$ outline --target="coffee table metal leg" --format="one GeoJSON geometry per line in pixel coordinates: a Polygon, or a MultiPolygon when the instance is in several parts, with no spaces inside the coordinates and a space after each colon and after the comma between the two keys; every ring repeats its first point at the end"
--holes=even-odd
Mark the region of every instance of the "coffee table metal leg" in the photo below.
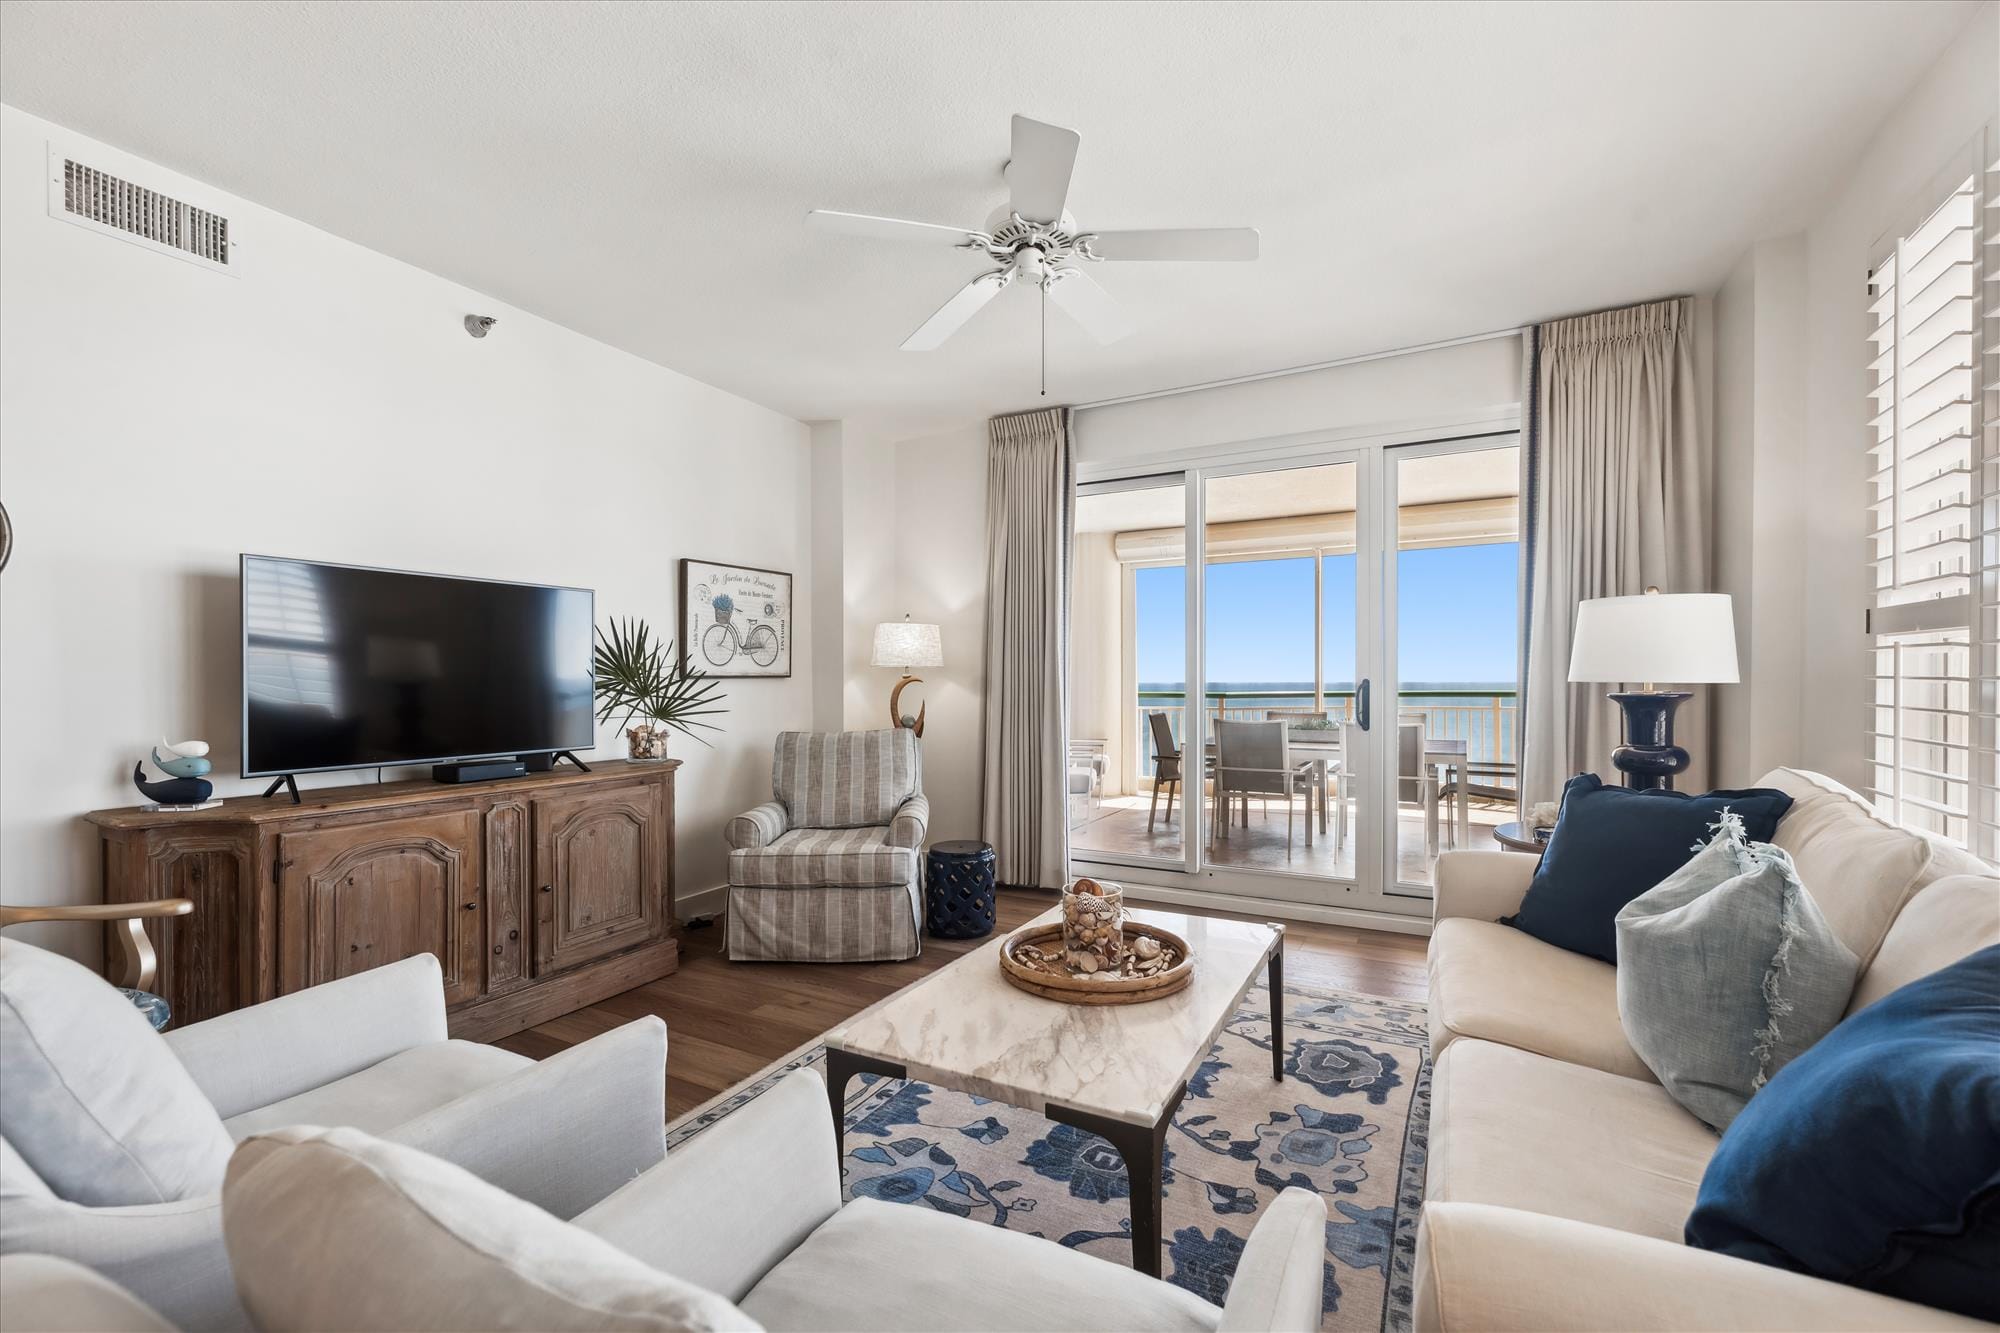
{"type": "Polygon", "coordinates": [[[1274,1080],[1283,1081],[1285,1057],[1283,980],[1284,934],[1282,923],[1271,923],[1278,935],[1267,964],[1267,984],[1271,1025],[1271,1043],[1274,1080]]]}
{"type": "Polygon", "coordinates": [[[905,1066],[851,1053],[829,1045],[826,1049],[826,1067],[825,1072],[834,1131],[836,1158],[837,1163],[842,1159],[844,1134],[844,1098],[848,1082],[856,1073],[873,1073],[883,1077],[899,1079],[908,1077],[905,1066]]]}
{"type": "Polygon", "coordinates": [[[1047,1117],[1103,1138],[1118,1151],[1126,1165],[1130,1185],[1133,1261],[1134,1270],[1157,1279],[1162,1272],[1163,1187],[1161,1177],[1166,1134],[1187,1090],[1184,1082],[1168,1101],[1158,1122],[1149,1127],[1101,1117],[1051,1103],[1044,1108],[1047,1117]]]}

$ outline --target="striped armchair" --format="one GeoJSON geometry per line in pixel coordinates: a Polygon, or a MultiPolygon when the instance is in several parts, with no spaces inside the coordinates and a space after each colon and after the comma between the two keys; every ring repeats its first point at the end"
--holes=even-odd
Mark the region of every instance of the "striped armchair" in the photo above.
{"type": "Polygon", "coordinates": [[[776,739],[773,767],[774,799],[730,820],[724,832],[729,846],[726,945],[731,960],[872,961],[909,958],[920,952],[922,850],[928,822],[928,803],[921,791],[921,759],[914,731],[898,729],[841,733],[785,732],[776,739]]]}

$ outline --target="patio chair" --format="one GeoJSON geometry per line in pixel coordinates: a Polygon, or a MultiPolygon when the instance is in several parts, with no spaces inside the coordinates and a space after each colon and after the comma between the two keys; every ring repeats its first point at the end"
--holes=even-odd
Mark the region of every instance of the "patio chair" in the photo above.
{"type": "Polygon", "coordinates": [[[1219,833],[1226,839],[1232,799],[1242,797],[1244,823],[1247,828],[1249,796],[1284,798],[1287,811],[1286,847],[1289,858],[1296,811],[1295,796],[1307,796],[1306,843],[1311,846],[1313,831],[1312,801],[1320,791],[1313,761],[1291,759],[1286,725],[1282,722],[1223,722],[1216,724],[1216,754],[1214,774],[1216,816],[1211,827],[1211,840],[1219,833]]]}
{"type": "Polygon", "coordinates": [[[1462,767],[1460,776],[1442,785],[1438,792],[1444,808],[1443,817],[1455,844],[1458,800],[1485,800],[1511,804],[1519,799],[1517,769],[1513,763],[1498,762],[1494,763],[1468,763],[1462,767]],[[1507,779],[1507,786],[1491,780],[1497,778],[1507,779]]]}
{"type": "Polygon", "coordinates": [[[1424,810],[1426,847],[1433,857],[1439,852],[1438,805],[1438,781],[1426,758],[1428,746],[1427,721],[1420,713],[1401,717],[1398,726],[1398,801],[1402,804],[1420,804],[1424,810]]]}
{"type": "Polygon", "coordinates": [[[1154,770],[1151,802],[1149,807],[1148,834],[1153,834],[1158,813],[1160,790],[1165,785],[1167,793],[1166,819],[1171,825],[1175,795],[1181,789],[1183,778],[1182,756],[1179,744],[1174,735],[1165,710],[1150,710],[1147,715],[1153,751],[1154,770]]]}

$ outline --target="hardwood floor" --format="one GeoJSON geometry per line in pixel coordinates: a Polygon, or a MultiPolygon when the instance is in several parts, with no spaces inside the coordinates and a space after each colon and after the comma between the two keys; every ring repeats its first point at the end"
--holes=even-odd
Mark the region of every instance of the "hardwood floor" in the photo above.
{"type": "MultiPolygon", "coordinates": [[[[844,964],[732,963],[722,956],[719,928],[681,933],[682,963],[677,973],[494,1043],[530,1057],[542,1058],[641,1016],[657,1013],[669,1026],[667,1097],[670,1120],[722,1091],[854,1013],[983,944],[985,940],[954,942],[926,937],[921,956],[900,962],[844,964]]],[[[1398,998],[1421,999],[1425,992],[1425,938],[1310,923],[1290,923],[1287,930],[1286,977],[1289,984],[1327,986],[1398,998]]],[[[1053,896],[1003,889],[998,898],[998,931],[1011,931],[1053,903],[1053,896]]]]}

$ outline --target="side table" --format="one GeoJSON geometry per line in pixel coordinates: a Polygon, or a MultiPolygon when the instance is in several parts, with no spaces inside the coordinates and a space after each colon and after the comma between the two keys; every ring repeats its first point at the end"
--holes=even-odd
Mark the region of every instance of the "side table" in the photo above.
{"type": "Polygon", "coordinates": [[[1547,849],[1547,839],[1536,838],[1532,832],[1523,828],[1519,822],[1506,822],[1492,828],[1493,837],[1501,846],[1510,850],[1541,856],[1547,849]]]}
{"type": "Polygon", "coordinates": [[[983,937],[992,931],[996,922],[996,853],[990,845],[974,840],[939,842],[928,850],[926,873],[926,922],[929,933],[937,938],[966,939],[983,937]]]}

